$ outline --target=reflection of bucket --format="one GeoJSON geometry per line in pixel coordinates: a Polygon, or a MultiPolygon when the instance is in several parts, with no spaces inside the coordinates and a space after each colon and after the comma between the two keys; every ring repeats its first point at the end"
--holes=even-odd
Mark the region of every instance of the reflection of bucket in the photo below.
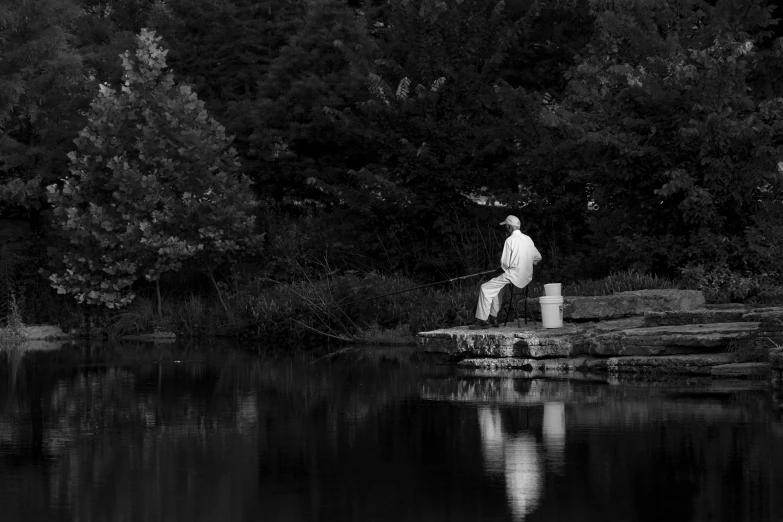
{"type": "Polygon", "coordinates": [[[541,310],[542,324],[543,328],[559,328],[563,326],[563,298],[559,296],[543,296],[539,298],[541,310]]]}
{"type": "Polygon", "coordinates": [[[545,284],[544,287],[545,296],[553,297],[557,297],[561,296],[561,283],[553,283],[549,284],[545,284]]]}

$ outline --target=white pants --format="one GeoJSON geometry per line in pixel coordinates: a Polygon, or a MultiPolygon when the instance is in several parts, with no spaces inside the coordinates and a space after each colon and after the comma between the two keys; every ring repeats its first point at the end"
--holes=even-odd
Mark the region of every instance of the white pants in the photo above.
{"type": "Polygon", "coordinates": [[[504,273],[499,276],[492,279],[486,282],[481,285],[475,317],[480,320],[486,321],[490,315],[497,317],[501,306],[499,294],[506,285],[511,283],[506,274],[504,273]]]}

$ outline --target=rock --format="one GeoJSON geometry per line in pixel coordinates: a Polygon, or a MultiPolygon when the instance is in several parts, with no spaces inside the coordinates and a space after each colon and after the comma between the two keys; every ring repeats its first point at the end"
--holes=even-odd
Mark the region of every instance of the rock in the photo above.
{"type": "Polygon", "coordinates": [[[714,351],[723,350],[733,341],[751,338],[754,334],[758,324],[749,322],[726,323],[634,328],[596,335],[585,340],[585,349],[589,354],[605,356],[610,355],[646,355],[651,356],[702,353],[706,351],[714,351]]]}
{"type": "Polygon", "coordinates": [[[783,347],[776,347],[769,350],[769,363],[772,368],[778,370],[783,370],[783,347]]]}
{"type": "Polygon", "coordinates": [[[176,334],[171,332],[153,332],[155,333],[136,335],[128,335],[120,337],[122,340],[126,340],[147,341],[160,343],[173,342],[176,340],[176,334]]]}
{"type": "Polygon", "coordinates": [[[537,326],[524,329],[497,329],[475,330],[459,327],[419,333],[418,338],[425,351],[467,356],[536,358],[573,357],[586,354],[601,356],[662,355],[688,354],[724,350],[731,342],[751,338],[758,324],[750,322],[703,324],[659,327],[635,327],[642,323],[638,320],[620,319],[595,323],[566,323],[563,328],[547,329],[537,326]]]}
{"type": "Polygon", "coordinates": [[[22,327],[21,332],[20,332],[23,338],[29,340],[48,340],[67,339],[71,338],[58,326],[50,325],[27,325],[22,327]]]}
{"type": "Polygon", "coordinates": [[[640,356],[612,357],[607,360],[607,370],[611,373],[620,373],[624,372],[639,373],[705,374],[710,375],[713,366],[728,364],[733,362],[733,355],[728,353],[712,353],[708,354],[675,355],[667,356],[640,356]]]}
{"type": "Polygon", "coordinates": [[[702,291],[688,290],[662,289],[664,290],[645,290],[629,292],[621,292],[606,296],[564,297],[564,320],[600,320],[634,316],[640,316],[649,311],[678,311],[695,309],[703,306],[705,302],[702,291]]]}
{"type": "Polygon", "coordinates": [[[758,327],[756,337],[756,348],[760,350],[765,350],[779,347],[783,347],[783,307],[760,308],[744,315],[744,320],[758,321],[758,327]]]}
{"type": "Polygon", "coordinates": [[[63,340],[28,340],[19,344],[16,348],[22,351],[52,351],[61,349],[67,342],[63,340]]]}
{"type": "Polygon", "coordinates": [[[744,321],[743,316],[748,312],[747,308],[744,307],[740,308],[711,310],[709,309],[703,309],[679,311],[649,311],[644,313],[644,320],[645,326],[665,326],[676,325],[699,324],[727,323],[744,321]]]}
{"type": "Polygon", "coordinates": [[[745,363],[731,363],[712,367],[711,375],[721,377],[765,377],[769,375],[770,371],[770,365],[766,363],[756,362],[747,362],[745,363]]]}
{"type": "Polygon", "coordinates": [[[578,353],[582,337],[582,329],[573,325],[566,325],[562,328],[554,329],[544,329],[540,325],[522,330],[489,328],[484,330],[471,330],[465,327],[459,327],[419,333],[418,338],[425,351],[442,352],[457,356],[461,354],[490,357],[567,357],[578,353]]]}

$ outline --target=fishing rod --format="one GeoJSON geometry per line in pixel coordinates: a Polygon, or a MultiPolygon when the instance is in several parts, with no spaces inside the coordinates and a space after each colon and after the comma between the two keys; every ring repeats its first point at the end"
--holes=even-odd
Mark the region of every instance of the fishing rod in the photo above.
{"type": "MultiPolygon", "coordinates": [[[[342,304],[336,303],[328,308],[341,307],[345,307],[350,305],[393,295],[399,294],[450,282],[465,279],[497,272],[500,269],[495,269],[449,279],[398,291],[392,292],[378,296],[370,297],[342,304]]],[[[283,318],[292,320],[302,326],[317,333],[343,341],[352,342],[352,340],[339,335],[336,335],[321,331],[293,318],[293,313],[283,318]]],[[[269,278],[260,278],[278,284],[282,283],[269,278]]],[[[257,320],[250,324],[259,324],[262,320],[257,320]]]]}
{"type": "Polygon", "coordinates": [[[407,289],[362,299],[344,304],[338,303],[337,306],[343,307],[366,301],[377,299],[388,296],[395,295],[433,286],[459,280],[466,279],[482,275],[493,273],[498,271],[498,269],[490,270],[453,278],[407,289]]]}

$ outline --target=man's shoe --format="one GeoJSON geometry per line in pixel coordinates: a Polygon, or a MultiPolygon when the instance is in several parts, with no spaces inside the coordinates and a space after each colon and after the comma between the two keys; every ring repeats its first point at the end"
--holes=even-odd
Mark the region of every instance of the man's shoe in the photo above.
{"type": "Polygon", "coordinates": [[[482,329],[486,329],[490,326],[488,322],[483,320],[478,320],[473,324],[469,326],[468,325],[468,329],[475,330],[482,329]]]}
{"type": "Polygon", "coordinates": [[[496,316],[489,316],[489,324],[493,327],[499,327],[498,320],[496,316]]]}

